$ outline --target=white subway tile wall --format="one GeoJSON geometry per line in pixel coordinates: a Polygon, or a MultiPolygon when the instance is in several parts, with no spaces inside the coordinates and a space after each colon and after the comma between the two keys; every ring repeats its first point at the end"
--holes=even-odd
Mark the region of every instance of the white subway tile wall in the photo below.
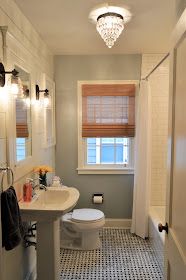
{"type": "MultiPolygon", "coordinates": [[[[0,107],[0,108],[0,167],[6,167],[7,163],[6,154],[6,123],[5,125],[6,112],[4,110],[6,110],[5,106],[3,110],[2,101],[0,107]]],[[[1,101],[1,97],[0,100],[1,101]]]]}
{"type": "MultiPolygon", "coordinates": [[[[27,71],[31,74],[31,93],[34,100],[35,94],[35,85],[36,83],[43,87],[44,85],[44,72],[48,78],[53,79],[53,55],[29,21],[22,13],[14,1],[10,0],[0,1],[0,12],[1,26],[8,26],[7,41],[7,57],[3,58],[2,37],[0,34],[0,60],[3,61],[9,71],[13,65],[18,65],[27,71]]],[[[14,118],[11,104],[7,91],[0,87],[0,166],[6,166],[7,162],[14,171],[15,179],[14,186],[16,190],[18,199],[20,199],[22,195],[22,188],[26,177],[33,175],[23,171],[22,167],[28,166],[27,170],[31,171],[32,167],[39,164],[46,164],[55,167],[55,148],[51,146],[47,148],[43,148],[43,132],[44,122],[42,117],[43,113],[43,110],[37,110],[35,106],[32,106],[32,112],[33,158],[31,164],[25,164],[19,167],[19,164],[15,166],[14,160],[15,156],[14,146],[13,144],[15,139],[13,129],[15,129],[14,118]],[[19,168],[20,172],[17,171],[19,168]]],[[[0,250],[0,259],[3,254],[2,265],[3,274],[2,279],[12,279],[16,280],[32,278],[35,268],[36,252],[34,248],[25,249],[24,251],[22,246],[17,246],[12,254],[8,252],[10,251],[0,250]]],[[[4,191],[8,186],[6,179],[3,187],[4,191]]],[[[0,182],[1,180],[1,173],[0,175],[0,182]]]]}
{"type": "MultiPolygon", "coordinates": [[[[155,71],[149,78],[150,86],[151,87],[152,105],[151,119],[152,123],[151,146],[152,157],[151,172],[151,205],[156,206],[165,205],[166,193],[166,176],[167,148],[168,126],[168,106],[169,84],[169,61],[167,58],[155,71]]],[[[142,77],[145,77],[153,68],[163,58],[165,54],[144,54],[142,57],[142,77]]]]}

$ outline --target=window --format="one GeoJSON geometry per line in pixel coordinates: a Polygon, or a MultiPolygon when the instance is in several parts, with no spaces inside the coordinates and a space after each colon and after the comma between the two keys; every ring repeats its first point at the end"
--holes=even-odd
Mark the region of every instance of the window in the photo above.
{"type": "Polygon", "coordinates": [[[100,174],[115,173],[119,174],[128,173],[133,173],[133,152],[135,128],[135,84],[87,84],[79,83],[79,93],[78,104],[79,120],[78,124],[79,128],[78,161],[78,173],[81,174],[96,173],[100,174]]]}
{"type": "Polygon", "coordinates": [[[26,157],[26,148],[25,150],[26,142],[26,138],[16,138],[16,160],[19,161],[24,160],[26,157]]]}
{"type": "MultiPolygon", "coordinates": [[[[31,155],[31,139],[30,134],[31,136],[30,115],[30,110],[29,106],[26,105],[25,102],[24,98],[20,97],[17,97],[15,103],[16,101],[16,161],[18,162],[24,160],[29,156],[31,155]]],[[[25,90],[29,88],[28,87],[24,85],[25,90]]]]}
{"type": "Polygon", "coordinates": [[[129,147],[130,139],[128,138],[86,138],[86,164],[89,165],[96,165],[103,164],[107,165],[120,164],[126,166],[129,164],[129,155],[130,151],[129,147]]]}
{"type": "Polygon", "coordinates": [[[16,138],[16,158],[17,162],[24,160],[31,154],[31,139],[29,138],[16,138]]]}

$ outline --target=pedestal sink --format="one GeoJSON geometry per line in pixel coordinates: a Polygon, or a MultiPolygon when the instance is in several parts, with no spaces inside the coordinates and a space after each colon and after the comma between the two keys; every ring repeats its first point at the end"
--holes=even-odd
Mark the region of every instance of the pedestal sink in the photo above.
{"type": "Polygon", "coordinates": [[[69,188],[53,188],[51,187],[46,190],[40,190],[36,191],[36,195],[31,202],[26,202],[20,201],[19,204],[20,209],[23,222],[24,221],[37,221],[37,280],[59,280],[59,268],[60,246],[60,217],[64,214],[72,209],[76,204],[79,198],[79,193],[77,189],[68,187],[69,188]]]}

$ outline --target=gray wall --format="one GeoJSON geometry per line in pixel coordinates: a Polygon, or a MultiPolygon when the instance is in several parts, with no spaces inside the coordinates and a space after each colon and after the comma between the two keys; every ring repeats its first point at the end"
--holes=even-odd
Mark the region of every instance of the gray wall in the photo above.
{"type": "Polygon", "coordinates": [[[141,55],[110,55],[98,56],[55,56],[54,62],[56,89],[56,127],[57,135],[56,158],[56,174],[63,178],[64,184],[68,186],[75,186],[80,192],[80,198],[77,207],[94,207],[103,210],[107,218],[131,218],[132,210],[133,182],[133,175],[78,175],[76,170],[78,163],[77,128],[77,80],[136,80],[140,79],[141,55]],[[90,202],[93,192],[104,192],[104,204],[98,207],[90,202]]]}

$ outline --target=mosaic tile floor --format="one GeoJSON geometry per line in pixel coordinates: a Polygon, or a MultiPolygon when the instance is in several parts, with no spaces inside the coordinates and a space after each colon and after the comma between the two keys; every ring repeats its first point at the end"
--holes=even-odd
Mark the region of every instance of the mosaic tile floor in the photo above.
{"type": "Polygon", "coordinates": [[[88,251],[74,251],[65,249],[61,249],[60,259],[60,266],[61,276],[60,280],[74,280],[78,279],[85,280],[147,280],[163,280],[163,276],[152,248],[148,240],[144,240],[131,234],[129,230],[116,228],[104,228],[100,233],[102,241],[102,248],[98,250],[88,251]]]}

